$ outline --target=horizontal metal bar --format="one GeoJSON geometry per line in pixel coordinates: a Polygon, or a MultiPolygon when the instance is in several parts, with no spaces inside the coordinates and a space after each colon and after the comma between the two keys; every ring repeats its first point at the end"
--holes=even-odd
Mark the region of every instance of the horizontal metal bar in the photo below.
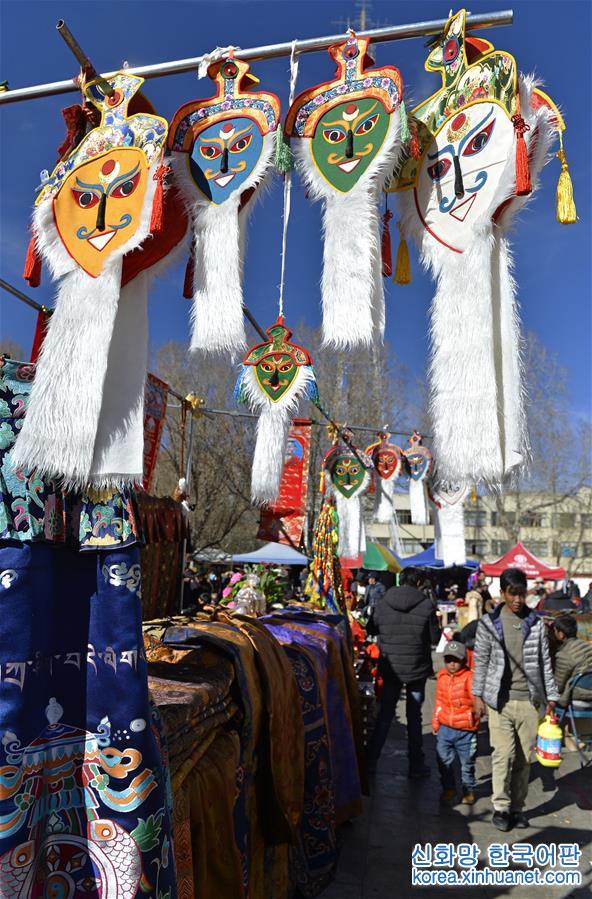
{"type": "Polygon", "coordinates": [[[30,298],[25,294],[4,280],[0,278],[0,287],[14,296],[32,308],[40,312],[46,312],[51,313],[53,310],[46,307],[38,303],[30,298]]]}
{"type": "MultiPolygon", "coordinates": [[[[441,19],[393,26],[364,31],[359,34],[369,37],[376,43],[422,37],[440,33],[446,25],[447,19],[441,19]]],[[[72,79],[10,90],[0,93],[0,105],[72,92],[79,90],[72,79]]],[[[204,56],[189,58],[143,66],[129,67],[126,72],[146,78],[150,78],[196,71],[204,56]]],[[[292,50],[292,41],[246,49],[237,49],[235,53],[236,57],[250,61],[276,58],[289,56],[292,50]]],[[[467,16],[467,27],[473,29],[511,25],[513,21],[513,9],[499,11],[467,16]]],[[[296,53],[301,54],[325,50],[330,46],[343,40],[344,34],[339,34],[303,40],[296,42],[296,53]]],[[[104,79],[112,77],[116,72],[108,72],[101,75],[104,79]]]]}

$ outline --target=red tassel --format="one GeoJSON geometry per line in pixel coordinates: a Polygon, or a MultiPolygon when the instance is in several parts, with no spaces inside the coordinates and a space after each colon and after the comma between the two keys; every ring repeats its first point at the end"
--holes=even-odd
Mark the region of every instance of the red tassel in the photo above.
{"type": "Polygon", "coordinates": [[[194,284],[195,262],[195,256],[193,247],[192,247],[188,260],[185,272],[183,291],[183,297],[187,299],[192,299],[194,294],[194,284]]]}
{"type": "Polygon", "coordinates": [[[35,232],[33,232],[28,246],[23,273],[23,277],[28,283],[30,287],[34,288],[39,286],[41,278],[42,260],[37,247],[36,236],[35,232]]]}
{"type": "Polygon", "coordinates": [[[164,211],[163,188],[163,183],[165,178],[171,170],[170,166],[161,163],[158,167],[153,177],[157,184],[153,202],[150,225],[150,230],[152,234],[156,233],[161,231],[164,225],[164,211]]]}
{"type": "Polygon", "coordinates": [[[390,277],[393,271],[392,262],[391,240],[389,222],[393,218],[393,213],[387,209],[383,216],[383,224],[381,244],[382,268],[382,273],[384,277],[390,277]]]}
{"type": "Polygon", "coordinates": [[[524,133],[530,130],[530,126],[525,123],[521,115],[513,116],[512,121],[516,134],[516,196],[524,196],[530,194],[532,189],[527,148],[524,138],[524,133]]]}

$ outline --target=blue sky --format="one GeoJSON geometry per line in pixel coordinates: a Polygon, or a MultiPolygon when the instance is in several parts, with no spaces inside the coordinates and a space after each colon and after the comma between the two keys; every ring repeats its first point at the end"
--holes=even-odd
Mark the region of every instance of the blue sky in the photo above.
{"type": "MultiPolygon", "coordinates": [[[[516,226],[513,241],[523,321],[568,367],[571,410],[576,417],[591,414],[591,347],[590,110],[590,44],[592,4],[586,2],[491,2],[471,2],[472,13],[514,7],[514,26],[478,32],[515,55],[522,72],[535,72],[563,111],[567,124],[566,148],[581,222],[576,226],[560,226],[555,219],[555,187],[560,167],[556,159],[543,172],[542,188],[516,226]]],[[[95,2],[91,0],[30,2],[0,0],[0,74],[13,88],[72,77],[77,73],[75,61],[55,31],[56,19],[63,17],[99,71],[115,70],[126,59],[131,66],[189,57],[229,44],[246,47],[342,32],[346,18],[356,16],[356,3],[327,0],[244,0],[235,3],[219,0],[95,2]]],[[[40,169],[52,167],[64,129],[59,109],[76,101],[76,94],[70,94],[0,107],[0,271],[2,277],[23,288],[22,267],[28,240],[27,227],[40,169]]],[[[322,253],[319,205],[308,202],[300,185],[295,183],[289,232],[285,300],[287,321],[319,324],[319,283],[322,253]]],[[[266,327],[276,316],[280,265],[282,192],[279,178],[270,194],[251,217],[244,293],[249,307],[266,327]]],[[[413,283],[408,287],[387,285],[387,337],[403,362],[421,379],[427,351],[427,309],[434,288],[412,252],[413,283]]],[[[150,319],[152,345],[188,338],[188,302],[181,297],[184,264],[171,270],[152,290],[150,319]]],[[[425,51],[421,38],[380,45],[378,62],[400,67],[408,100],[419,101],[439,87],[439,77],[423,71],[425,51]]],[[[209,80],[187,74],[148,80],[144,89],[159,113],[170,119],[182,102],[211,93],[209,80]]],[[[378,26],[447,17],[449,5],[441,2],[373,2],[369,12],[378,26]]],[[[35,313],[5,294],[0,297],[0,332],[29,348],[33,334],[35,313]]],[[[277,92],[286,108],[288,91],[288,60],[278,59],[252,65],[264,88],[277,92]]],[[[302,56],[297,90],[331,77],[334,68],[325,52],[302,56]]],[[[53,290],[46,272],[42,286],[30,294],[40,302],[50,303],[53,290]]]]}

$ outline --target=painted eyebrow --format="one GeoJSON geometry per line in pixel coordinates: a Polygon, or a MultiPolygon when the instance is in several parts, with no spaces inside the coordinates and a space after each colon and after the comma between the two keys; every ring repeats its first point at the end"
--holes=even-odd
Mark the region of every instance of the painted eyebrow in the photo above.
{"type": "MultiPolygon", "coordinates": [[[[200,141],[204,144],[213,143],[219,144],[221,147],[223,144],[223,140],[218,138],[212,137],[199,137],[200,141]]],[[[254,126],[250,125],[240,131],[236,132],[230,139],[235,140],[239,137],[252,131],[254,126]]]]}
{"type": "MultiPolygon", "coordinates": [[[[474,133],[480,129],[491,115],[493,115],[493,110],[491,110],[465,137],[461,142],[459,146],[459,152],[461,151],[467,142],[474,134],[474,133]]],[[[428,154],[428,159],[432,160],[438,158],[439,155],[447,153],[454,155],[455,150],[452,144],[448,144],[442,149],[437,151],[433,154],[428,154]]]]}
{"type": "Polygon", "coordinates": [[[139,163],[137,163],[135,167],[131,170],[115,179],[109,186],[108,190],[109,194],[120,184],[125,181],[131,178],[138,172],[139,168],[139,163]]]}
{"type": "Polygon", "coordinates": [[[100,192],[101,194],[104,193],[103,186],[99,184],[88,184],[82,181],[76,176],[76,186],[79,187],[90,190],[94,190],[100,192]]]}
{"type": "MultiPolygon", "coordinates": [[[[361,119],[365,118],[373,112],[378,104],[378,101],[375,101],[374,105],[368,110],[364,112],[359,114],[357,118],[353,121],[352,126],[358,123],[361,119]]],[[[324,127],[330,127],[341,124],[345,124],[343,119],[339,119],[334,122],[329,122],[325,121],[320,123],[324,127]]]]}

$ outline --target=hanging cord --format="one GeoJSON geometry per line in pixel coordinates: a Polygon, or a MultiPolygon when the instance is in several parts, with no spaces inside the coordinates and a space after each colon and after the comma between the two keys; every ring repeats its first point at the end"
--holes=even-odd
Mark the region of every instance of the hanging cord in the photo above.
{"type": "MultiPolygon", "coordinates": [[[[292,172],[291,170],[284,173],[283,214],[282,245],[281,254],[281,270],[279,294],[279,317],[283,318],[284,310],[284,295],[285,269],[287,246],[287,233],[291,204],[291,194],[292,172]]],[[[291,44],[290,63],[290,88],[288,108],[292,105],[294,98],[299,65],[299,60],[296,54],[296,39],[291,44]]],[[[277,124],[280,129],[282,124],[277,124]]]]}

